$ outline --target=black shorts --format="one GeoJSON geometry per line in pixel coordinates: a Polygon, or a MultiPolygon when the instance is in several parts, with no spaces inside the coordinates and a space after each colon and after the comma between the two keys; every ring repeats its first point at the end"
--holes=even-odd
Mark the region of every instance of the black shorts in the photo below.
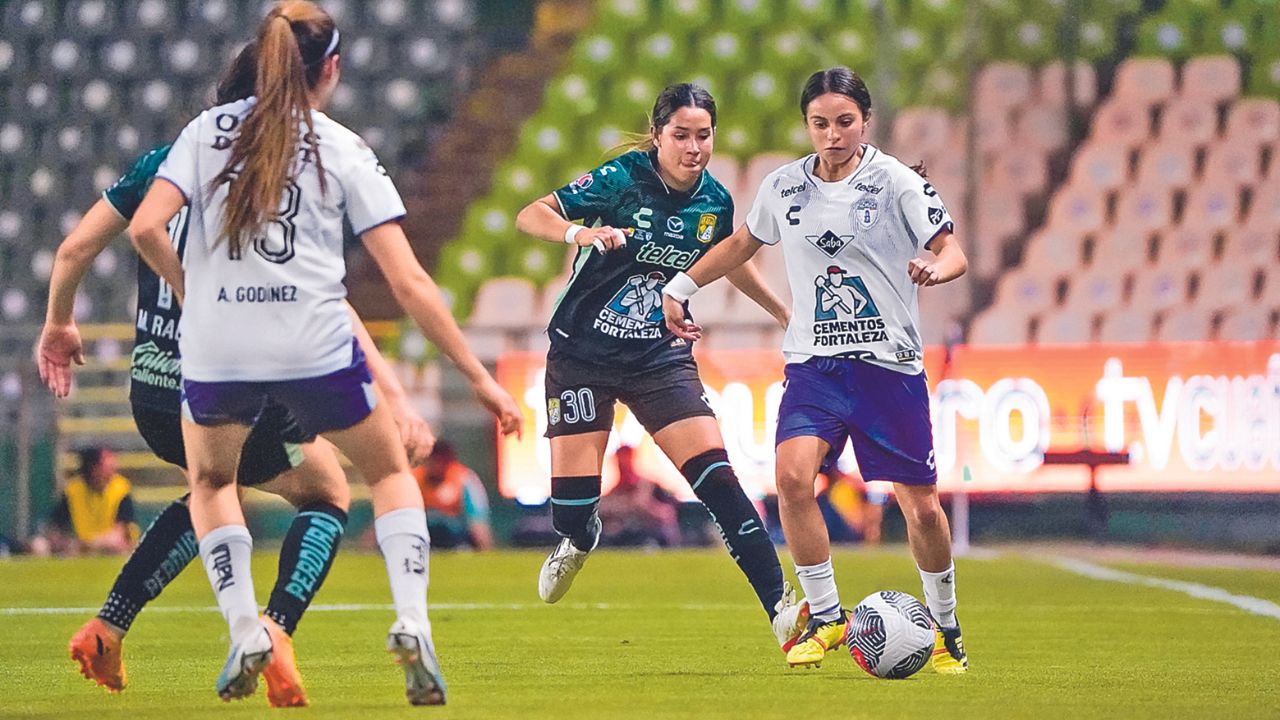
{"type": "MultiPolygon", "coordinates": [[[[287,410],[280,406],[269,403],[251,431],[242,450],[236,481],[243,486],[261,485],[302,462],[299,445],[315,438],[303,437],[287,410]]],[[[154,454],[163,461],[187,469],[180,414],[137,403],[131,408],[138,431],[154,454]]]]}
{"type": "Polygon", "coordinates": [[[638,371],[591,364],[553,349],[548,355],[545,379],[548,424],[545,436],[549,438],[611,430],[614,422],[614,403],[619,400],[626,405],[650,435],[678,421],[699,416],[714,417],[693,357],[638,371]]]}

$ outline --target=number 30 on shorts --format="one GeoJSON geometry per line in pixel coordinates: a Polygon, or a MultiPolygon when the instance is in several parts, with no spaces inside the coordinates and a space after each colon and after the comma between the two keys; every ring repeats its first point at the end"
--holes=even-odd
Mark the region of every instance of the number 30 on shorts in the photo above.
{"type": "Polygon", "coordinates": [[[562,421],[568,424],[574,424],[580,422],[593,422],[596,417],[596,411],[594,397],[590,388],[574,389],[564,391],[558,398],[548,398],[548,421],[550,425],[555,425],[562,421]]]}

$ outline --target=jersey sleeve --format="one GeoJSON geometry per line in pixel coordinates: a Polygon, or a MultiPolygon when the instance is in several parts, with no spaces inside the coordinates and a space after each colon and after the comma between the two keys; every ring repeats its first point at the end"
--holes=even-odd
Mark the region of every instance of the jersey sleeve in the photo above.
{"type": "Polygon", "coordinates": [[[169,150],[167,156],[155,172],[155,177],[163,178],[174,184],[189,202],[195,194],[199,184],[197,160],[200,122],[206,115],[203,113],[184,128],[169,150]]]}
{"type": "Polygon", "coordinates": [[[384,223],[403,218],[406,214],[405,206],[389,174],[372,149],[361,140],[357,139],[354,154],[342,177],[342,181],[346,197],[347,213],[356,236],[384,223]]]}
{"type": "Polygon", "coordinates": [[[734,230],[733,221],[736,207],[732,198],[726,191],[724,202],[724,213],[722,217],[718,218],[716,231],[711,245],[714,246],[732,235],[734,230]]]}
{"type": "Polygon", "coordinates": [[[123,219],[130,220],[142,201],[158,169],[169,154],[170,145],[163,145],[149,151],[136,159],[127,172],[102,193],[104,199],[123,219]]]}
{"type": "Polygon", "coordinates": [[[772,175],[767,177],[761,184],[745,222],[749,232],[759,241],[769,245],[775,245],[782,239],[776,215],[771,206],[770,199],[774,184],[772,175]]]}
{"type": "Polygon", "coordinates": [[[952,219],[936,190],[926,179],[911,171],[902,174],[897,199],[903,222],[917,248],[923,247],[927,249],[933,239],[943,231],[952,231],[954,226],[952,219]]]}
{"type": "Polygon", "coordinates": [[[629,178],[630,174],[621,165],[620,159],[615,159],[583,175],[574,181],[553,192],[566,219],[592,225],[617,204],[617,196],[622,178],[629,178]]]}

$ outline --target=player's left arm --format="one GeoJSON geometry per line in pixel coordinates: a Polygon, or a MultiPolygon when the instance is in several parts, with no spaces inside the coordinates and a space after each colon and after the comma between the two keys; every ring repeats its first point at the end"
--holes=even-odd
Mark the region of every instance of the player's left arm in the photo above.
{"type": "Polygon", "coordinates": [[[424,463],[433,450],[436,438],[429,423],[419,414],[409,401],[408,395],[392,367],[382,355],[371,335],[353,307],[348,303],[348,310],[352,320],[354,334],[365,355],[367,364],[378,390],[387,402],[400,433],[410,464],[415,466],[424,463]]]}
{"type": "Polygon", "coordinates": [[[164,177],[156,177],[128,227],[130,238],[140,257],[165,281],[169,284],[181,304],[185,296],[184,273],[181,260],[172,244],[167,228],[169,221],[187,203],[184,194],[173,182],[164,177]]]}
{"type": "Polygon", "coordinates": [[[942,230],[925,248],[934,254],[934,259],[913,258],[908,264],[908,272],[914,284],[924,287],[945,283],[962,276],[967,270],[967,259],[953,232],[949,230],[942,230]]]}

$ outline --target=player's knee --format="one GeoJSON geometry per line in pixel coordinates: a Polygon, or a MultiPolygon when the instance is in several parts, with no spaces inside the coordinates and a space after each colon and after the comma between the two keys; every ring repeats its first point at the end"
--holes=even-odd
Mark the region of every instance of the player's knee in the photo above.
{"type": "Polygon", "coordinates": [[[926,528],[933,528],[945,523],[945,515],[937,495],[931,495],[923,498],[919,498],[909,504],[904,510],[904,514],[913,527],[926,528]]]}
{"type": "Polygon", "coordinates": [[[219,489],[235,483],[236,479],[234,469],[226,469],[211,467],[192,467],[189,472],[189,481],[192,486],[210,489],[219,489]]]}
{"type": "Polygon", "coordinates": [[[779,468],[777,476],[777,487],[780,498],[785,502],[792,503],[813,500],[815,478],[795,468],[779,468]]]}

